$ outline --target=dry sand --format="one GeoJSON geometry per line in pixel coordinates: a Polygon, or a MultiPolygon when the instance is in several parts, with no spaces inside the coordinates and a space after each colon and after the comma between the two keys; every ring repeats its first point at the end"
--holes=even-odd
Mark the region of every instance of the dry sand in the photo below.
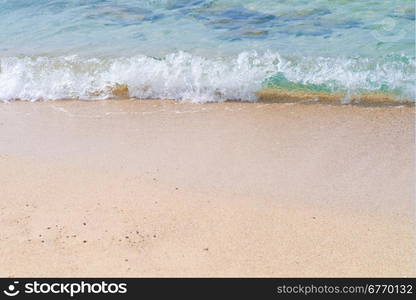
{"type": "Polygon", "coordinates": [[[93,101],[63,101],[30,103],[18,102],[0,104],[0,276],[340,276],[415,276],[415,172],[414,107],[374,108],[343,106],[237,103],[197,104],[150,100],[93,101]]]}

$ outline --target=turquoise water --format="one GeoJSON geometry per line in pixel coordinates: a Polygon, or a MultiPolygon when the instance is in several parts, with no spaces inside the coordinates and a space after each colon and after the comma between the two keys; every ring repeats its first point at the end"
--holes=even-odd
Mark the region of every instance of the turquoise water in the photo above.
{"type": "Polygon", "coordinates": [[[13,0],[0,0],[0,100],[22,99],[27,100],[75,98],[80,100],[111,97],[111,87],[117,84],[128,84],[130,96],[141,98],[169,98],[195,101],[256,100],[256,92],[265,87],[286,87],[329,92],[344,92],[347,96],[355,93],[380,92],[392,94],[399,100],[415,100],[415,1],[291,0],[282,1],[272,0],[170,0],[116,1],[94,0],[89,1],[13,0]]]}

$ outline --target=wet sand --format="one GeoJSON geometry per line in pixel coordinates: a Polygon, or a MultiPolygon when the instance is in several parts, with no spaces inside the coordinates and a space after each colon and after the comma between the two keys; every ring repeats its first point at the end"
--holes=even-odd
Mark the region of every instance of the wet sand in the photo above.
{"type": "Polygon", "coordinates": [[[197,104],[152,100],[88,101],[23,102],[1,103],[0,108],[0,229],[0,276],[415,276],[415,174],[414,107],[371,107],[254,103],[231,103],[197,104]]]}

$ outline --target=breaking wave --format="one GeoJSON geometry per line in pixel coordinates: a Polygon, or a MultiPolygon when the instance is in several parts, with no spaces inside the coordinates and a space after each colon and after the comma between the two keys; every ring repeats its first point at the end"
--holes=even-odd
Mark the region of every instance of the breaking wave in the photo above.
{"type": "Polygon", "coordinates": [[[388,95],[398,101],[415,101],[415,58],[402,55],[391,55],[380,58],[310,57],[295,57],[283,56],[276,52],[266,52],[262,54],[252,51],[229,57],[208,58],[184,52],[177,52],[161,57],[138,55],[127,57],[92,57],[72,56],[0,57],[0,100],[7,101],[18,99],[30,101],[43,100],[72,99],[92,100],[119,97],[175,99],[196,102],[203,102],[233,100],[254,101],[261,99],[263,90],[285,91],[292,94],[301,92],[304,98],[312,98],[319,94],[338,95],[341,102],[347,103],[358,94],[379,94],[388,95]]]}

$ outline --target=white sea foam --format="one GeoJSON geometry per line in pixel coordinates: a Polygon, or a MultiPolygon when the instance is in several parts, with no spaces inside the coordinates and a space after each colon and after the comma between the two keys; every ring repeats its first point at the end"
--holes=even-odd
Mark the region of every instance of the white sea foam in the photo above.
{"type": "Polygon", "coordinates": [[[244,52],[234,57],[210,59],[183,52],[176,52],[161,58],[140,55],[124,58],[88,58],[77,56],[41,57],[0,57],[0,100],[6,101],[14,99],[33,101],[43,99],[99,99],[111,97],[111,88],[118,84],[128,85],[130,97],[179,99],[196,102],[235,100],[256,101],[256,92],[260,90],[266,79],[280,72],[290,81],[306,85],[313,84],[324,84],[335,90],[343,90],[348,92],[361,91],[376,91],[382,89],[399,91],[402,97],[414,99],[415,60],[404,57],[390,58],[381,60],[334,58],[283,58],[278,53],[268,52],[261,54],[254,52],[244,52]]]}

